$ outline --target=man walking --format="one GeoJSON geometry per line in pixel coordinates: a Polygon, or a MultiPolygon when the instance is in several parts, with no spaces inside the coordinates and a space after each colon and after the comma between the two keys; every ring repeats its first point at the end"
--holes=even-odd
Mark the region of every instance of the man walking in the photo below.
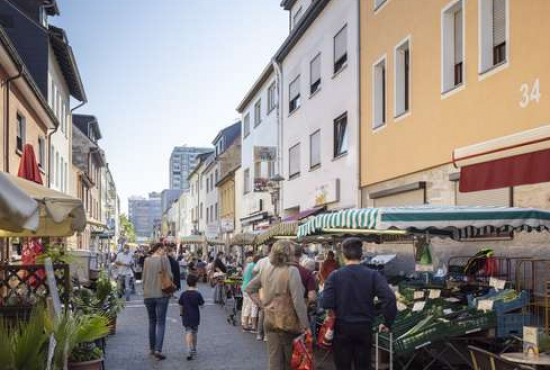
{"type": "Polygon", "coordinates": [[[131,281],[133,277],[133,272],[132,268],[133,264],[133,256],[130,252],[130,249],[128,245],[125,245],[123,251],[117,255],[115,263],[117,267],[118,277],[119,291],[122,292],[124,287],[126,301],[130,301],[131,289],[131,281]]]}
{"type": "Polygon", "coordinates": [[[377,297],[381,305],[381,312],[384,318],[384,323],[380,325],[379,330],[383,332],[387,332],[395,319],[397,312],[395,295],[384,278],[381,274],[360,264],[362,253],[362,241],[358,238],[348,238],[342,243],[345,267],[331,273],[325,283],[322,300],[322,306],[329,311],[329,315],[335,316],[334,338],[333,342],[334,354],[334,360],[337,370],[367,370],[371,369],[371,350],[372,324],[376,315],[374,304],[375,297],[377,297]]]}

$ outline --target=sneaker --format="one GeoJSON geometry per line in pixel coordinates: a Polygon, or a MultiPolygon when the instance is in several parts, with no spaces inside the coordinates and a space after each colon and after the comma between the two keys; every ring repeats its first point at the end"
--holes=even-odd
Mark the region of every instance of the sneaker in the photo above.
{"type": "Polygon", "coordinates": [[[242,326],[244,327],[242,327],[242,332],[244,333],[251,332],[251,328],[247,327],[242,326]]]}
{"type": "Polygon", "coordinates": [[[251,328],[250,327],[249,332],[253,334],[258,334],[258,330],[255,328],[251,328]]]}
{"type": "Polygon", "coordinates": [[[263,336],[259,334],[258,334],[256,338],[258,341],[262,341],[263,340],[263,336]]]}
{"type": "Polygon", "coordinates": [[[187,361],[190,361],[194,359],[192,355],[189,355],[186,357],[187,361]]]}
{"type": "Polygon", "coordinates": [[[154,355],[159,361],[167,359],[165,358],[167,357],[160,352],[156,351],[155,353],[154,351],[154,355]]]}

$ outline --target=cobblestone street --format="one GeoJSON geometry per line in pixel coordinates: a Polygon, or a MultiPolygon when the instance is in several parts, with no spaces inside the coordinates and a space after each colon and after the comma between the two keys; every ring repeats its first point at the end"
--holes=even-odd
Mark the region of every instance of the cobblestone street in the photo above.
{"type": "Polygon", "coordinates": [[[168,312],[166,332],[163,351],[167,359],[159,362],[148,354],[147,324],[147,316],[141,295],[134,296],[118,319],[116,335],[109,337],[107,351],[106,368],[110,370],[145,370],[154,369],[173,370],[177,369],[202,370],[254,370],[267,368],[267,354],[265,343],[258,342],[253,334],[242,333],[240,327],[234,327],[226,324],[224,309],[212,303],[212,289],[203,284],[200,289],[206,301],[206,305],[201,312],[201,325],[199,329],[198,348],[198,358],[193,361],[186,361],[187,350],[184,341],[184,334],[179,314],[179,308],[175,299],[171,301],[168,312]]]}

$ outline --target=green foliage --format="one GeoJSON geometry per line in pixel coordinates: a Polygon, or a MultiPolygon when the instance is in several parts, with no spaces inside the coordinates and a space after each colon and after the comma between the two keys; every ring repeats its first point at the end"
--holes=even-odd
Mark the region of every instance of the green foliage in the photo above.
{"type": "Polygon", "coordinates": [[[102,273],[96,284],[96,291],[94,292],[85,288],[80,289],[74,292],[74,296],[73,303],[77,311],[83,314],[95,314],[103,316],[113,320],[122,310],[125,306],[124,301],[118,297],[118,288],[115,282],[109,280],[106,274],[102,273]]]}
{"type": "Polygon", "coordinates": [[[129,221],[126,215],[127,214],[120,214],[119,219],[120,233],[121,237],[125,237],[128,242],[135,243],[136,240],[135,229],[134,225],[129,221]]]}
{"type": "Polygon", "coordinates": [[[43,370],[46,359],[47,343],[49,335],[45,329],[46,316],[43,308],[39,307],[34,310],[28,322],[23,320],[10,326],[5,320],[0,321],[0,355],[2,370],[43,370]]]}
{"type": "Polygon", "coordinates": [[[77,363],[79,362],[83,362],[101,359],[103,356],[103,351],[99,348],[93,343],[84,343],[77,346],[71,353],[69,362],[77,363]]]}
{"type": "Polygon", "coordinates": [[[51,245],[45,245],[45,252],[36,258],[36,264],[44,264],[46,258],[50,258],[54,264],[59,263],[70,264],[76,261],[74,257],[66,253],[65,246],[57,244],[51,245]]]}

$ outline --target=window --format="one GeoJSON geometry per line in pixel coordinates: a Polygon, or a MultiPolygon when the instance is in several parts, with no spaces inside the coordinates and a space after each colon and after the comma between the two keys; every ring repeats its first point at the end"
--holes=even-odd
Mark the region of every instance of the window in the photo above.
{"type": "Polygon", "coordinates": [[[210,214],[209,207],[207,207],[206,210],[206,218],[207,222],[210,222],[210,214]]]}
{"type": "Polygon", "coordinates": [[[60,181],[60,171],[59,166],[60,168],[60,161],[59,154],[60,153],[56,152],[55,157],[55,185],[58,189],[60,181]]]}
{"type": "Polygon", "coordinates": [[[219,213],[218,204],[216,201],[215,206],[215,220],[217,221],[219,217],[219,213]]]}
{"type": "Polygon", "coordinates": [[[410,92],[410,56],[409,39],[400,45],[395,50],[395,87],[394,91],[395,95],[395,116],[399,116],[405,113],[409,110],[410,92]]]}
{"type": "Polygon", "coordinates": [[[45,140],[43,137],[39,137],[38,140],[38,165],[43,171],[45,168],[45,140]]]}
{"type": "Polygon", "coordinates": [[[250,133],[250,115],[251,114],[247,113],[244,118],[243,125],[243,129],[244,135],[245,137],[249,135],[250,133]]]}
{"type": "Polygon", "coordinates": [[[219,179],[219,172],[217,168],[215,171],[215,181],[214,185],[216,185],[219,179]]]}
{"type": "Polygon", "coordinates": [[[55,148],[52,144],[50,147],[49,161],[50,165],[49,172],[50,170],[50,183],[53,184],[55,177],[55,148]]]}
{"type": "Polygon", "coordinates": [[[297,178],[300,174],[300,144],[295,145],[289,149],[289,179],[297,178]]]}
{"type": "Polygon", "coordinates": [[[275,109],[277,100],[277,94],[276,83],[274,82],[269,86],[268,91],[268,113],[275,109]]]}
{"type": "Polygon", "coordinates": [[[202,220],[203,216],[203,204],[201,201],[200,206],[200,217],[202,220]]]}
{"type": "Polygon", "coordinates": [[[321,146],[320,139],[321,139],[320,134],[320,130],[318,130],[311,135],[310,136],[310,167],[311,169],[319,167],[321,164],[321,155],[320,144],[321,146]]]}
{"type": "Polygon", "coordinates": [[[16,132],[16,150],[22,152],[26,139],[26,122],[25,118],[21,115],[17,113],[16,132]]]}
{"type": "Polygon", "coordinates": [[[321,85],[321,54],[318,54],[310,63],[310,94],[312,95],[314,94],[320,89],[321,85]]]}
{"type": "Polygon", "coordinates": [[[254,163],[254,177],[255,179],[259,179],[263,178],[262,173],[262,162],[260,161],[258,161],[254,163]]]}
{"type": "Polygon", "coordinates": [[[335,74],[344,68],[347,62],[347,26],[343,27],[334,38],[334,72],[335,74]]]}
{"type": "Polygon", "coordinates": [[[376,10],[382,6],[387,0],[374,0],[374,9],[376,10]]]}
{"type": "Polygon", "coordinates": [[[210,185],[209,181],[210,181],[208,177],[207,176],[206,183],[206,192],[208,193],[210,189],[210,185]]]}
{"type": "Polygon", "coordinates": [[[386,123],[386,58],[384,57],[380,61],[373,66],[373,130],[382,126],[386,123]]]}
{"type": "Polygon", "coordinates": [[[480,0],[480,31],[480,65],[482,73],[498,65],[506,62],[507,58],[507,0],[480,0]]]}
{"type": "Polygon", "coordinates": [[[462,0],[460,0],[444,10],[442,14],[442,69],[442,91],[447,92],[462,84],[463,80],[463,48],[464,42],[462,0]]]}
{"type": "Polygon", "coordinates": [[[250,169],[245,169],[244,172],[244,194],[245,194],[249,193],[251,188],[250,181],[250,169]]]}
{"type": "Polygon", "coordinates": [[[210,191],[213,191],[214,189],[214,175],[212,172],[210,175],[210,191]]]}
{"type": "Polygon", "coordinates": [[[302,13],[303,10],[301,6],[296,10],[296,11],[293,16],[293,27],[295,27],[299,21],[301,17],[302,13]]]}
{"type": "Polygon", "coordinates": [[[348,135],[347,118],[347,112],[342,115],[334,120],[334,156],[335,158],[348,152],[348,139],[349,133],[348,135]]]}
{"type": "Polygon", "coordinates": [[[290,83],[289,88],[289,113],[291,113],[300,107],[300,76],[298,76],[290,83]]]}
{"type": "Polygon", "coordinates": [[[261,122],[261,99],[257,101],[254,106],[254,127],[257,127],[261,122]]]}
{"type": "Polygon", "coordinates": [[[65,191],[64,176],[65,176],[64,171],[64,161],[63,157],[60,157],[60,164],[59,162],[60,168],[60,189],[63,193],[65,191]]]}
{"type": "Polygon", "coordinates": [[[214,207],[212,204],[210,207],[210,222],[213,222],[214,220],[214,207]]]}

